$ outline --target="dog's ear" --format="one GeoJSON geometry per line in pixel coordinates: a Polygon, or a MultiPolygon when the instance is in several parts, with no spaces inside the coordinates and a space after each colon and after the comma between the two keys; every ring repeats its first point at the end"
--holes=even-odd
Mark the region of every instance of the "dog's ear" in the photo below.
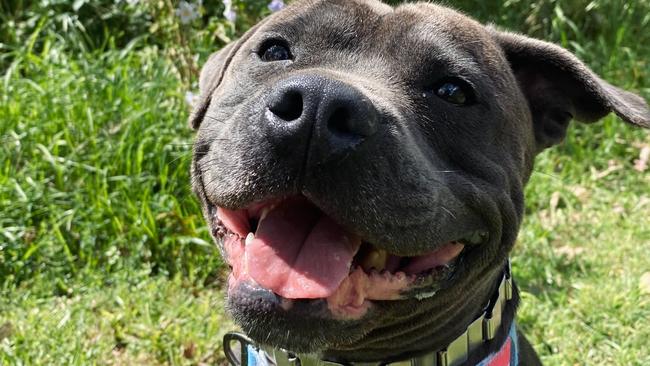
{"type": "Polygon", "coordinates": [[[238,40],[227,45],[218,51],[212,54],[202,69],[199,80],[200,96],[198,101],[194,106],[189,118],[190,125],[193,129],[197,129],[200,125],[211,102],[212,95],[221,83],[224,77],[225,73],[233,58],[237,53],[243,44],[254,35],[256,31],[266,23],[267,18],[250,29],[238,40]]]}
{"type": "Polygon", "coordinates": [[[200,125],[211,102],[211,97],[216,87],[220,84],[228,65],[236,53],[237,43],[234,42],[227,45],[218,51],[211,54],[209,58],[201,70],[199,81],[200,97],[193,107],[189,120],[190,125],[193,129],[197,129],[200,125]]]}
{"type": "Polygon", "coordinates": [[[575,56],[566,50],[553,44],[529,38],[521,35],[499,31],[493,28],[488,28],[501,47],[519,83],[521,89],[528,101],[534,123],[535,135],[539,151],[558,143],[564,138],[568,124],[571,119],[588,123],[595,122],[613,111],[626,122],[641,127],[650,128],[650,110],[644,99],[637,95],[620,89],[611,85],[597,76],[575,56]]]}
{"type": "Polygon", "coordinates": [[[212,53],[202,68],[199,79],[199,89],[201,94],[208,94],[214,83],[218,83],[223,76],[222,74],[225,70],[225,66],[229,63],[231,58],[235,55],[230,53],[235,45],[234,41],[216,52],[212,53]]]}

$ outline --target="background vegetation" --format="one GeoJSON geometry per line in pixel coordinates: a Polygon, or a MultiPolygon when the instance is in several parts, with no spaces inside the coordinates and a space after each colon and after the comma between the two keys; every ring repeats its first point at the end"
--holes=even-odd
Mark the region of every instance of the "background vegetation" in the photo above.
{"type": "MultiPolygon", "coordinates": [[[[159,364],[188,365],[221,363],[220,336],[232,327],[222,309],[222,267],[188,186],[192,134],[186,124],[188,92],[196,89],[197,69],[211,52],[228,43],[269,12],[267,0],[191,2],[197,14],[183,18],[176,13],[180,3],[170,0],[0,0],[0,364],[18,365],[159,364]]],[[[612,116],[597,125],[573,125],[565,143],[541,155],[527,193],[527,215],[513,261],[516,279],[525,294],[519,320],[547,365],[650,365],[650,256],[650,212],[649,133],[628,127],[612,116]]],[[[450,0],[446,3],[482,20],[561,44],[575,53],[606,79],[650,99],[650,0],[578,0],[570,2],[555,0],[450,0]]]]}

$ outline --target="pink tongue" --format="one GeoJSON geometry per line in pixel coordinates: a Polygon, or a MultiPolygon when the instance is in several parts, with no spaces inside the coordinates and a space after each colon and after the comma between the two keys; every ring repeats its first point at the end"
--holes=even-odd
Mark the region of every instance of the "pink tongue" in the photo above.
{"type": "Polygon", "coordinates": [[[352,260],[361,243],[359,238],[354,237],[308,202],[304,200],[287,200],[271,211],[267,215],[259,224],[255,239],[245,248],[246,264],[250,275],[257,283],[283,297],[290,299],[304,299],[325,298],[331,296],[348,275],[352,260]]]}

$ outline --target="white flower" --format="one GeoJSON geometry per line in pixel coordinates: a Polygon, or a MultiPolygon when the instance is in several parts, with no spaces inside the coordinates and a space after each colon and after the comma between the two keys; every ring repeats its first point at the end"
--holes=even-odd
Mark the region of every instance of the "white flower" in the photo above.
{"type": "Polygon", "coordinates": [[[189,106],[190,107],[194,107],[194,106],[198,100],[199,96],[200,95],[196,94],[191,91],[187,91],[185,94],[185,101],[189,106]]]}
{"type": "Polygon", "coordinates": [[[188,24],[199,17],[199,13],[196,4],[191,4],[186,1],[181,1],[178,8],[175,10],[175,14],[179,17],[182,24],[188,24]]]}
{"type": "Polygon", "coordinates": [[[225,7],[223,14],[226,19],[232,23],[236,22],[237,14],[232,8],[232,0],[222,0],[223,3],[225,7]]]}
{"type": "Polygon", "coordinates": [[[235,22],[237,17],[237,13],[233,10],[229,8],[225,10],[223,14],[225,18],[229,21],[233,23],[235,22]]]}
{"type": "Polygon", "coordinates": [[[285,6],[284,1],[282,0],[273,0],[269,3],[268,7],[271,12],[276,12],[283,9],[285,6]]]}

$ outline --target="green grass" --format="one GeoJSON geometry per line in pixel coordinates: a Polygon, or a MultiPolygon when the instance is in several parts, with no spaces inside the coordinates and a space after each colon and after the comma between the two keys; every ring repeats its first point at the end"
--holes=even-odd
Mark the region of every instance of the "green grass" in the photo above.
{"type": "MultiPolygon", "coordinates": [[[[587,161],[582,169],[578,169],[571,156],[553,151],[544,155],[528,190],[528,213],[513,260],[515,276],[524,292],[519,319],[548,365],[601,364],[630,365],[645,365],[650,363],[650,353],[647,346],[650,338],[650,329],[645,325],[650,316],[650,295],[640,292],[639,281],[642,274],[650,270],[650,260],[643,253],[650,249],[650,175],[633,171],[625,156],[632,157],[634,148],[619,147],[630,151],[628,155],[608,155],[592,151],[590,159],[598,155],[615,160],[622,168],[603,179],[596,179],[590,168],[599,164],[587,161]],[[557,166],[566,166],[560,173],[555,170],[557,166]],[[551,197],[560,198],[556,207],[551,197]]],[[[586,127],[573,131],[568,143],[573,143],[584,134],[593,135],[586,127]]],[[[647,144],[650,140],[646,134],[638,136],[647,144]]],[[[622,134],[616,134],[612,139],[620,138],[622,134]]],[[[609,119],[606,124],[619,122],[609,119]]]]}
{"type": "Polygon", "coordinates": [[[0,199],[4,211],[0,221],[5,242],[0,257],[0,272],[12,277],[10,282],[18,283],[44,274],[55,275],[63,280],[84,268],[97,269],[110,273],[117,268],[150,264],[153,272],[173,273],[179,271],[193,274],[195,269],[209,269],[219,265],[202,223],[199,210],[188,187],[188,164],[191,148],[191,132],[186,124],[187,107],[182,99],[183,91],[169,63],[162,58],[154,47],[136,51],[129,49],[84,55],[80,57],[54,51],[44,55],[29,54],[17,60],[7,72],[1,87],[3,102],[0,112],[2,143],[1,152],[0,199]],[[30,78],[20,77],[20,73],[28,73],[30,78]]]}
{"type": "Polygon", "coordinates": [[[3,338],[2,323],[8,338],[0,342],[0,365],[118,365],[195,364],[199,362],[214,364],[222,359],[220,340],[224,333],[233,328],[229,319],[224,315],[222,294],[218,289],[199,286],[186,279],[175,277],[149,276],[145,274],[117,274],[108,279],[88,276],[70,285],[70,293],[66,296],[48,296],[52,289],[45,283],[14,291],[11,296],[0,300],[0,309],[5,309],[0,320],[0,338],[3,338]]]}
{"type": "MultiPolygon", "coordinates": [[[[157,364],[186,365],[221,363],[220,336],[233,327],[223,311],[221,263],[205,228],[197,204],[188,186],[192,134],[186,123],[188,110],[183,99],[185,89],[175,66],[161,45],[150,44],[146,37],[134,39],[128,46],[117,48],[107,42],[99,49],[70,48],[67,36],[39,27],[26,40],[0,49],[0,129],[0,364],[19,365],[157,364]]],[[[541,154],[527,191],[527,215],[513,258],[514,273],[524,295],[519,320],[547,365],[650,365],[650,295],[640,290],[639,279],[650,267],[650,173],[632,169],[641,147],[650,145],[649,132],[637,130],[610,116],[598,125],[573,125],[564,144],[541,154]],[[612,166],[610,175],[599,174],[612,166]]],[[[650,1],[594,0],[564,4],[551,0],[530,3],[522,1],[447,1],[480,18],[565,45],[612,83],[634,90],[650,100],[650,1]]]]}

